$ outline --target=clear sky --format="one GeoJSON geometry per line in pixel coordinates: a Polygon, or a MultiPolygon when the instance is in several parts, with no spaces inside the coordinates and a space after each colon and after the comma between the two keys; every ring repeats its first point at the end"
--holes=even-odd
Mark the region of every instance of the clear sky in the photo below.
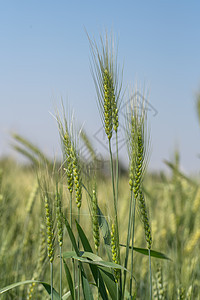
{"type": "MultiPolygon", "coordinates": [[[[101,121],[98,113],[95,90],[89,64],[90,54],[89,45],[85,29],[91,37],[98,39],[99,35],[112,30],[119,42],[118,57],[120,64],[124,64],[124,75],[123,80],[124,86],[133,86],[137,82],[142,86],[147,86],[149,90],[149,101],[158,112],[155,117],[150,111],[149,116],[152,145],[150,169],[164,169],[163,159],[172,159],[175,148],[180,150],[182,169],[187,172],[200,172],[200,161],[197,156],[200,152],[200,132],[195,109],[195,95],[200,89],[200,1],[194,1],[107,1],[45,1],[0,0],[0,154],[11,153],[11,142],[10,133],[14,131],[28,138],[37,144],[49,155],[60,155],[59,140],[56,123],[50,112],[54,113],[56,106],[60,107],[61,99],[74,110],[77,121],[80,125],[84,123],[84,127],[90,135],[94,144],[98,149],[98,142],[94,135],[101,126],[101,121]]],[[[121,156],[126,159],[123,149],[121,156]]]]}

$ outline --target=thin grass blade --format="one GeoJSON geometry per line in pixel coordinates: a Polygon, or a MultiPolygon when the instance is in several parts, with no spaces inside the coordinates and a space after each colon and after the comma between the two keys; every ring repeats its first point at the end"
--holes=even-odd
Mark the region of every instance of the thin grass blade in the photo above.
{"type": "MultiPolygon", "coordinates": [[[[51,286],[47,283],[40,281],[32,280],[28,280],[26,281],[18,282],[7,286],[1,289],[0,290],[0,295],[1,295],[14,288],[19,287],[19,286],[33,283],[42,284],[43,286],[50,296],[51,296],[51,286]]],[[[53,288],[53,296],[55,300],[60,300],[60,296],[58,292],[53,288]]]]}
{"type": "MultiPolygon", "coordinates": [[[[126,269],[122,266],[113,262],[105,261],[102,260],[102,258],[94,254],[89,253],[85,252],[79,252],[79,256],[78,257],[75,253],[73,256],[73,252],[69,251],[71,252],[64,252],[63,254],[63,258],[72,258],[79,261],[83,263],[86,263],[99,266],[99,267],[103,267],[113,269],[117,269],[124,270],[126,269]],[[91,258],[95,258],[95,260],[90,260],[91,258]],[[86,258],[89,256],[90,259],[86,258]]],[[[126,270],[127,272],[127,269],[126,270]]]]}
{"type": "Polygon", "coordinates": [[[108,290],[111,297],[111,299],[116,300],[117,298],[117,285],[115,281],[115,279],[112,273],[109,269],[100,268],[100,273],[108,290]]]}
{"type": "Polygon", "coordinates": [[[64,267],[66,275],[66,276],[68,283],[68,284],[70,291],[71,296],[73,300],[75,299],[74,296],[74,287],[70,271],[64,259],[63,258],[64,267]]]}
{"type": "Polygon", "coordinates": [[[99,226],[101,230],[101,231],[104,241],[105,244],[108,257],[109,260],[112,261],[112,257],[111,248],[110,243],[111,245],[111,235],[109,225],[105,217],[99,207],[98,205],[98,216],[99,226]]]}
{"type": "MultiPolygon", "coordinates": [[[[150,250],[150,256],[153,257],[161,259],[164,259],[172,261],[169,257],[162,253],[154,250],[150,250]]],[[[144,255],[149,256],[149,250],[144,248],[141,248],[133,247],[133,250],[139,253],[144,255]]],[[[125,245],[121,244],[120,245],[120,246],[125,247],[126,247],[125,245]]],[[[131,245],[130,247],[129,245],[129,249],[132,249],[131,245]]]]}
{"type": "MultiPolygon", "coordinates": [[[[107,292],[105,286],[105,285],[100,272],[97,266],[89,264],[90,268],[97,287],[99,283],[99,287],[100,287],[99,291],[103,300],[108,300],[107,292]]],[[[82,243],[83,247],[86,252],[88,256],[88,258],[90,258],[94,260],[94,254],[91,247],[89,242],[83,230],[78,222],[76,222],[76,224],[80,239],[82,243]]]]}
{"type": "Polygon", "coordinates": [[[83,291],[84,297],[85,300],[93,300],[93,297],[92,292],[90,286],[90,285],[84,271],[82,267],[81,269],[81,278],[83,291]]]}
{"type": "Polygon", "coordinates": [[[71,228],[67,219],[63,216],[64,218],[64,222],[69,235],[71,241],[74,249],[76,253],[79,257],[80,254],[79,253],[78,247],[76,242],[75,237],[71,228]]]}

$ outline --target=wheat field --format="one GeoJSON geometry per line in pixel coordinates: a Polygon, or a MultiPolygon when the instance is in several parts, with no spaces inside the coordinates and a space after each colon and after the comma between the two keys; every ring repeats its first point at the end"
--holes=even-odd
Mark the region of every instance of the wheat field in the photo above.
{"type": "MultiPolygon", "coordinates": [[[[51,160],[31,141],[17,134],[13,134],[13,148],[28,159],[26,164],[20,164],[10,158],[0,158],[0,294],[3,299],[63,299],[86,299],[111,299],[115,300],[128,299],[200,299],[200,193],[199,178],[190,177],[181,172],[179,153],[175,152],[173,161],[164,161],[170,173],[156,172],[148,172],[148,166],[150,147],[150,136],[148,127],[146,102],[136,97],[128,105],[124,130],[127,138],[127,149],[129,160],[129,167],[122,172],[119,159],[118,135],[120,126],[119,113],[123,99],[122,73],[117,62],[117,57],[113,47],[113,39],[106,35],[105,40],[100,36],[100,45],[89,39],[92,57],[92,74],[96,90],[100,115],[108,144],[109,161],[97,157],[90,138],[83,130],[77,131],[73,120],[66,116],[65,109],[61,113],[56,110],[56,116],[63,155],[61,160],[51,160]],[[90,154],[90,162],[84,160],[79,149],[80,139],[90,154]],[[112,144],[113,137],[116,142],[112,144]]],[[[199,111],[200,97],[197,101],[197,110],[199,111]]]]}

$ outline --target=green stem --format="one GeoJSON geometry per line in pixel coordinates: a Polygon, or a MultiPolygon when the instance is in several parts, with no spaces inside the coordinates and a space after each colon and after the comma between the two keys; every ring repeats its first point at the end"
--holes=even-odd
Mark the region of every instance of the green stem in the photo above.
{"type": "Polygon", "coordinates": [[[150,300],[152,300],[152,279],[151,264],[151,260],[150,249],[148,249],[149,253],[149,274],[150,288],[150,300]]]}
{"type": "MultiPolygon", "coordinates": [[[[99,293],[100,287],[99,274],[99,270],[97,267],[97,284],[98,292],[98,296],[97,300],[101,299],[100,298],[100,291],[99,293]]],[[[98,256],[98,248],[96,251],[96,255],[98,256]]]]}
{"type": "Polygon", "coordinates": [[[51,300],[53,300],[53,262],[50,262],[50,275],[51,279],[50,277],[51,287],[51,300]]]}
{"type": "Polygon", "coordinates": [[[60,300],[62,299],[62,246],[60,246],[60,300]]]}
{"type": "MultiPolygon", "coordinates": [[[[76,281],[75,266],[75,262],[73,258],[72,259],[72,263],[73,273],[74,289],[74,295],[76,299],[76,287],[75,289],[76,285],[76,281]]],[[[72,230],[72,192],[70,192],[70,226],[72,230]]],[[[71,248],[73,252],[73,244],[71,247],[71,248]]]]}
{"type": "Polygon", "coordinates": [[[99,270],[97,270],[98,274],[97,282],[98,286],[98,295],[97,300],[101,299],[100,298],[100,289],[99,276],[99,270]]]}
{"type": "MultiPolygon", "coordinates": [[[[114,173],[112,152],[111,145],[111,141],[109,138],[109,145],[110,161],[111,179],[112,180],[113,194],[114,207],[115,219],[116,237],[117,240],[116,241],[118,255],[119,261],[119,265],[120,263],[120,255],[119,238],[118,220],[117,199],[116,198],[115,188],[114,173]]],[[[121,286],[121,282],[122,282],[120,277],[120,288],[121,286]]],[[[118,187],[118,182],[117,184],[117,189],[118,187]]],[[[118,157],[118,154],[117,155],[118,157]]]]}
{"type": "MultiPolygon", "coordinates": [[[[77,273],[78,277],[78,300],[80,300],[80,267],[78,263],[78,275],[77,273]]],[[[80,224],[80,207],[78,207],[78,224],[80,224]]],[[[78,236],[78,250],[79,248],[79,234],[78,236]]]]}
{"type": "MultiPolygon", "coordinates": [[[[72,230],[72,194],[70,191],[70,226],[72,230]]],[[[72,249],[73,251],[73,247],[72,245],[72,249]]]]}
{"type": "MultiPolygon", "coordinates": [[[[129,212],[128,229],[127,237],[126,248],[126,254],[125,259],[124,268],[127,269],[129,253],[129,249],[131,233],[132,218],[133,212],[133,192],[131,189],[131,196],[129,208],[129,212]]],[[[126,280],[127,272],[128,271],[124,270],[124,274],[123,289],[122,299],[124,299],[125,290],[126,284],[126,280]]]]}
{"type": "Polygon", "coordinates": [[[133,273],[133,255],[134,249],[133,251],[134,243],[134,239],[135,223],[135,214],[136,200],[134,196],[133,199],[134,203],[133,212],[132,229],[132,238],[131,253],[131,271],[130,286],[130,295],[132,298],[132,289],[133,273]]]}
{"type": "Polygon", "coordinates": [[[116,203],[115,188],[114,178],[113,163],[112,152],[111,145],[111,141],[109,138],[109,147],[110,159],[110,163],[111,177],[112,181],[113,193],[114,204],[115,214],[117,209],[116,203]]]}
{"type": "MultiPolygon", "coordinates": [[[[118,146],[118,135],[116,130],[116,205],[118,208],[118,198],[119,182],[119,161],[118,146]]],[[[122,273],[120,270],[120,297],[122,297],[122,273]]],[[[120,252],[120,248],[119,246],[119,250],[120,252]]]]}
{"type": "Polygon", "coordinates": [[[116,232],[117,242],[118,252],[120,255],[119,242],[119,237],[118,222],[118,218],[117,207],[115,191],[114,175],[113,168],[113,162],[111,146],[111,142],[109,139],[109,144],[110,160],[111,177],[112,182],[113,192],[114,209],[115,215],[115,220],[116,232]]]}
{"type": "Polygon", "coordinates": [[[74,296],[76,300],[76,294],[77,296],[76,291],[76,276],[75,267],[75,263],[74,259],[72,259],[73,269],[73,274],[74,288],[74,296]]]}

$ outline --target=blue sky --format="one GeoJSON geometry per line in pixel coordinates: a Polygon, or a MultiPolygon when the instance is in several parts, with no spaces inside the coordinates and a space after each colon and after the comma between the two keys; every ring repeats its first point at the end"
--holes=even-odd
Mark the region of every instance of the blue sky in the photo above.
{"type": "MultiPolygon", "coordinates": [[[[133,87],[136,82],[142,86],[146,86],[149,91],[149,101],[159,113],[155,116],[149,112],[149,121],[151,129],[152,148],[149,168],[158,170],[165,168],[163,159],[172,159],[175,148],[180,150],[182,169],[187,172],[200,172],[200,161],[197,156],[200,151],[200,131],[195,110],[195,97],[200,88],[200,40],[199,36],[200,22],[199,14],[200,6],[199,1],[64,1],[0,1],[0,141],[0,154],[11,154],[17,156],[11,150],[11,144],[10,132],[16,132],[25,136],[37,144],[50,156],[60,155],[60,148],[56,122],[50,113],[55,113],[55,106],[60,107],[61,99],[73,109],[79,126],[84,124],[85,130],[89,133],[96,148],[100,149],[94,135],[101,126],[101,121],[98,113],[95,90],[89,64],[90,54],[89,44],[85,31],[91,36],[98,40],[100,34],[104,34],[105,30],[112,31],[119,42],[118,57],[120,64],[124,66],[124,75],[123,79],[124,87],[129,86],[133,87]]],[[[125,148],[121,152],[121,157],[126,161],[125,148]]]]}

